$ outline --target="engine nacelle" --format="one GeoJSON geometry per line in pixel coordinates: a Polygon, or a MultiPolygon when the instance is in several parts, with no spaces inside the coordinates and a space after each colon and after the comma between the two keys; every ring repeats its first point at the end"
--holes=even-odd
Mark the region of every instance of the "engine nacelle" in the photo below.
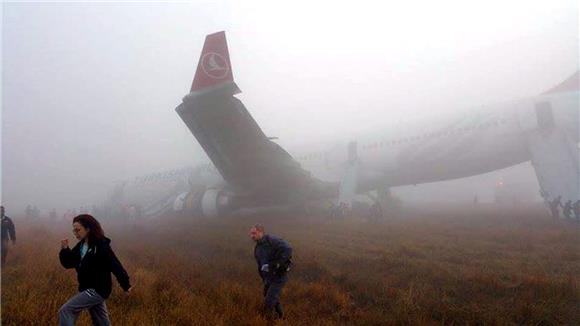
{"type": "Polygon", "coordinates": [[[224,192],[223,190],[210,188],[211,189],[202,189],[189,192],[186,197],[178,196],[174,205],[174,209],[177,208],[185,214],[188,214],[206,217],[215,217],[223,214],[227,214],[231,209],[231,197],[224,192]]]}
{"type": "Polygon", "coordinates": [[[201,212],[204,217],[214,217],[225,213],[229,210],[230,204],[230,197],[224,194],[221,190],[217,189],[207,189],[203,195],[201,201],[201,212]]]}

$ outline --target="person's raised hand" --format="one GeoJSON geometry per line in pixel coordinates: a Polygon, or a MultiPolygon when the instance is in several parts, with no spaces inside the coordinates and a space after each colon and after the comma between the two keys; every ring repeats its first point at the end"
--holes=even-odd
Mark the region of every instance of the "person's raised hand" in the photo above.
{"type": "Polygon", "coordinates": [[[69,247],[68,239],[65,239],[61,240],[61,248],[64,249],[69,247]]]}

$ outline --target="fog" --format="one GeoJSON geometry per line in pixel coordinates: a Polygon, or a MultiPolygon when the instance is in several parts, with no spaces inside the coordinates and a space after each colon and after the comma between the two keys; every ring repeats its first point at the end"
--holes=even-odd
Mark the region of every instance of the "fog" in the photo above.
{"type": "Polygon", "coordinates": [[[174,110],[189,89],[206,33],[226,30],[235,81],[242,91],[239,96],[267,136],[276,136],[283,147],[298,147],[388,125],[398,121],[485,105],[539,94],[578,70],[578,1],[493,1],[411,1],[389,4],[361,1],[343,3],[295,1],[290,5],[253,1],[196,1],[192,3],[3,3],[2,23],[2,203],[11,211],[20,211],[29,203],[42,209],[75,207],[97,203],[116,181],[159,170],[183,167],[207,160],[205,154],[174,110]]]}

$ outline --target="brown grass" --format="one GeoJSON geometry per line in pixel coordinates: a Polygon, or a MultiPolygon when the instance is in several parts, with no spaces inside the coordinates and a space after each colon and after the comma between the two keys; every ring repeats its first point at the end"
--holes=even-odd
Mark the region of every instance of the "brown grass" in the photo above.
{"type": "MultiPolygon", "coordinates": [[[[253,245],[247,237],[248,226],[257,221],[263,222],[269,231],[288,240],[295,249],[295,266],[282,298],[287,314],[286,325],[315,325],[353,324],[358,325],[463,324],[580,324],[580,228],[577,222],[553,221],[538,207],[508,212],[504,209],[480,207],[473,211],[446,208],[410,209],[379,224],[357,219],[330,222],[323,218],[297,218],[285,215],[230,218],[203,220],[170,218],[147,222],[135,227],[102,220],[114,248],[131,276],[135,291],[126,297],[117,285],[107,302],[113,323],[117,325],[266,325],[257,312],[262,302],[261,287],[253,258],[253,245]]],[[[55,325],[58,308],[76,291],[75,271],[63,269],[58,262],[59,240],[65,237],[72,238],[69,223],[27,222],[17,219],[19,243],[11,250],[7,266],[2,271],[2,325],[55,325]]],[[[78,325],[90,325],[89,316],[83,312],[78,325]]]]}

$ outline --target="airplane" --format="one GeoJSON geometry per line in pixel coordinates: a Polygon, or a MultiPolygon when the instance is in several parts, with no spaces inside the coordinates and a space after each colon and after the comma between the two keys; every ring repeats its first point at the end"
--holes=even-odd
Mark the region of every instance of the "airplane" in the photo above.
{"type": "MultiPolygon", "coordinates": [[[[561,196],[563,202],[580,200],[579,129],[579,73],[577,72],[556,86],[536,96],[479,108],[466,113],[447,115],[406,125],[403,131],[386,125],[383,129],[353,139],[337,141],[331,146],[313,151],[291,154],[275,142],[275,138],[267,137],[241,101],[234,96],[242,91],[234,81],[225,32],[207,35],[190,90],[177,107],[176,111],[208,156],[212,163],[191,169],[179,178],[181,187],[174,187],[157,201],[148,198],[150,210],[159,213],[168,209],[212,218],[244,208],[302,205],[308,201],[323,200],[335,200],[336,204],[351,206],[356,195],[377,191],[379,201],[393,187],[434,182],[467,177],[485,173],[530,161],[534,167],[544,200],[549,201],[561,196]]],[[[143,188],[134,179],[128,187],[138,194],[143,188]]]]}

